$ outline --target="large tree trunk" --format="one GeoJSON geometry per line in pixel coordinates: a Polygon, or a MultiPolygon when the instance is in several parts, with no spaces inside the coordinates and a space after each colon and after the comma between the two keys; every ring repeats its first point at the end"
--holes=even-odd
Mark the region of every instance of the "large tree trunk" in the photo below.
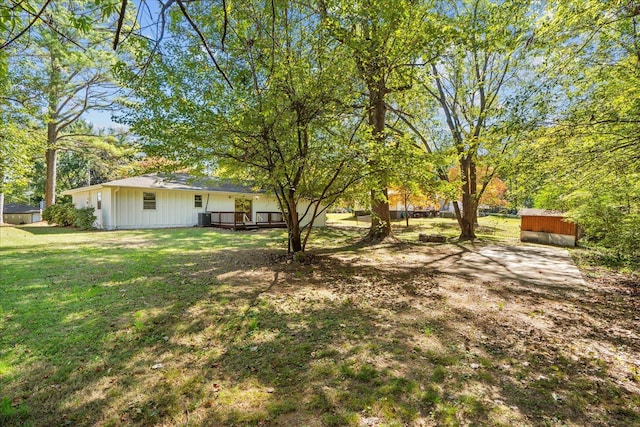
{"type": "Polygon", "coordinates": [[[475,225],[477,221],[476,175],[475,162],[470,157],[465,157],[460,161],[460,165],[462,184],[462,213],[456,208],[456,214],[461,231],[460,238],[462,240],[476,239],[475,230],[475,225]]]}
{"type": "Polygon", "coordinates": [[[56,190],[57,168],[57,150],[56,145],[57,131],[57,127],[56,123],[49,123],[47,127],[47,141],[48,147],[45,154],[46,160],[46,171],[45,194],[45,208],[53,205],[56,201],[56,190]]]}
{"type": "Polygon", "coordinates": [[[475,231],[475,219],[473,214],[469,214],[469,206],[465,207],[463,204],[463,208],[461,224],[461,233],[459,238],[462,240],[470,240],[476,238],[475,231]]]}
{"type": "MultiPolygon", "coordinates": [[[[391,236],[391,222],[389,209],[387,183],[384,171],[377,171],[378,174],[377,187],[371,190],[371,208],[372,212],[371,221],[371,226],[367,238],[371,240],[381,240],[387,237],[391,236]]],[[[373,129],[373,137],[377,147],[383,146],[385,140],[385,131],[386,109],[384,100],[385,90],[383,82],[377,82],[377,85],[369,85],[369,123],[373,129]]],[[[377,166],[372,164],[374,168],[377,166]]]]}
{"type": "Polygon", "coordinates": [[[48,106],[47,129],[47,148],[45,153],[46,167],[45,194],[45,208],[54,205],[56,200],[57,162],[57,139],[59,130],[58,115],[59,94],[61,86],[61,70],[54,50],[49,50],[51,66],[49,80],[49,85],[47,89],[48,106]]]}
{"type": "Polygon", "coordinates": [[[371,227],[367,237],[370,239],[377,240],[381,240],[391,235],[391,227],[387,188],[382,188],[379,190],[371,190],[371,209],[372,213],[371,218],[371,227]]]}
{"type": "Polygon", "coordinates": [[[295,199],[295,193],[290,189],[287,195],[287,205],[288,209],[287,222],[289,238],[289,243],[288,248],[290,253],[295,253],[303,252],[304,249],[302,243],[301,228],[297,210],[297,207],[295,199]]]}

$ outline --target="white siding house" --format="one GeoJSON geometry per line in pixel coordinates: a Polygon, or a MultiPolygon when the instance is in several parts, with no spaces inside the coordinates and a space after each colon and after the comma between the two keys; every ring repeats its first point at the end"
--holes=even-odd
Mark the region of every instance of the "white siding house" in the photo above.
{"type": "MultiPolygon", "coordinates": [[[[244,226],[256,225],[267,222],[268,212],[281,223],[278,203],[274,196],[258,190],[211,179],[194,178],[184,174],[166,175],[152,174],[64,191],[62,195],[70,195],[76,208],[95,207],[96,227],[107,230],[182,227],[199,225],[199,214],[212,213],[220,221],[227,224],[241,221],[244,226]]],[[[324,226],[327,219],[324,213],[314,221],[314,226],[324,226]]],[[[300,214],[306,206],[299,206],[300,214]]]]}

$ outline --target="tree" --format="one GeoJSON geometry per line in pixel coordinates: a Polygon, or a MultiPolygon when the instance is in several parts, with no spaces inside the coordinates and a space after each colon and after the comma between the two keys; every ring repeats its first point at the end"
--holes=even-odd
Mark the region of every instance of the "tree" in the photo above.
{"type": "Polygon", "coordinates": [[[425,4],[401,0],[386,1],[380,0],[346,1],[320,1],[319,8],[322,21],[334,39],[347,49],[355,64],[358,78],[365,92],[365,113],[370,133],[370,149],[368,164],[372,174],[371,202],[372,220],[368,238],[375,241],[391,236],[391,228],[387,188],[391,181],[393,164],[388,161],[395,146],[389,143],[387,124],[387,114],[390,105],[394,103],[390,95],[412,87],[415,70],[425,58],[431,58],[440,41],[433,16],[425,4]]]}
{"type": "Polygon", "coordinates": [[[506,198],[507,187],[505,183],[500,177],[494,176],[486,188],[481,198],[480,197],[479,203],[493,207],[504,207],[508,206],[509,202],[506,198]]]}
{"type": "Polygon", "coordinates": [[[115,55],[104,46],[104,31],[108,31],[108,25],[102,23],[104,18],[96,14],[87,1],[71,1],[51,3],[31,26],[29,34],[11,45],[9,52],[10,74],[15,86],[13,92],[21,94],[12,102],[28,106],[33,114],[46,128],[46,179],[45,206],[55,204],[58,151],[68,147],[66,141],[79,135],[72,132],[73,126],[87,111],[108,108],[113,104],[114,85],[110,76],[110,68],[115,61],[115,55]],[[79,25],[61,25],[60,22],[85,23],[78,29],[79,25]]]}
{"type": "MultiPolygon", "coordinates": [[[[66,14],[52,13],[52,9],[56,9],[56,3],[70,4],[79,2],[48,0],[6,0],[0,7],[0,81],[8,74],[8,50],[15,49],[16,44],[22,43],[32,35],[32,31],[40,25],[46,25],[53,31],[63,36],[68,36],[67,30],[71,29],[85,32],[91,30],[95,23],[91,16],[84,13],[76,13],[66,14]]],[[[97,14],[104,17],[108,17],[118,12],[118,21],[117,34],[124,28],[123,24],[126,22],[127,2],[118,0],[93,0],[84,2],[97,14]]],[[[117,44],[118,38],[116,34],[114,42],[114,51],[117,44]]]]}
{"type": "MultiPolygon", "coordinates": [[[[434,99],[441,110],[441,126],[449,132],[449,143],[437,146],[435,140],[423,139],[431,152],[446,148],[455,154],[460,172],[460,194],[462,205],[455,201],[454,207],[461,232],[460,239],[474,239],[478,203],[494,176],[505,163],[509,149],[522,137],[521,133],[535,122],[537,110],[531,91],[536,89],[524,82],[532,77],[536,40],[534,32],[539,14],[531,1],[508,1],[495,3],[487,0],[443,1],[440,11],[445,26],[451,27],[454,35],[444,52],[425,69],[422,87],[424,95],[434,99]]],[[[441,179],[446,180],[444,174],[440,173],[441,179]]]]}
{"type": "MultiPolygon", "coordinates": [[[[490,169],[488,170],[482,169],[478,171],[477,179],[481,182],[487,181],[485,174],[489,174],[492,175],[477,203],[495,207],[506,207],[509,203],[507,199],[506,200],[507,187],[504,181],[490,169]]],[[[460,180],[460,169],[457,167],[452,167],[449,171],[449,182],[459,186],[460,180]]],[[[482,156],[479,157],[479,162],[482,162],[482,156]]]]}
{"type": "Polygon", "coordinates": [[[421,188],[417,182],[410,180],[408,180],[390,188],[389,191],[389,203],[392,205],[402,204],[404,210],[403,214],[406,226],[409,227],[409,205],[418,206],[427,206],[436,204],[435,195],[430,188],[421,188]]]}
{"type": "Polygon", "coordinates": [[[432,156],[425,156],[419,145],[413,144],[406,140],[407,135],[399,132],[397,126],[392,124],[387,126],[400,134],[394,136],[403,140],[394,151],[397,155],[395,159],[396,166],[394,175],[390,177],[391,183],[389,190],[389,202],[392,206],[401,203],[404,208],[405,226],[409,227],[409,205],[416,207],[436,206],[438,194],[442,188],[437,178],[437,169],[432,156]]]}
{"type": "Polygon", "coordinates": [[[640,8],[637,2],[607,2],[586,1],[558,3],[554,19],[563,24],[556,55],[549,58],[558,74],[554,76],[563,93],[563,107],[553,118],[550,125],[541,131],[530,151],[531,156],[538,159],[536,204],[540,207],[564,209],[582,227],[587,240],[615,250],[618,257],[637,257],[640,253],[640,157],[640,20],[640,8]]]}
{"type": "Polygon", "coordinates": [[[183,166],[206,168],[236,179],[250,179],[258,186],[270,189],[277,197],[288,227],[290,250],[295,253],[303,252],[310,234],[312,221],[342,194],[344,190],[359,179],[358,152],[360,133],[343,125],[355,119],[349,114],[350,92],[340,79],[345,73],[343,56],[323,35],[316,19],[290,2],[273,2],[270,6],[256,0],[235,10],[226,18],[232,30],[225,39],[225,50],[220,61],[229,74],[222,77],[202,53],[200,35],[211,45],[221,32],[216,19],[224,10],[191,7],[185,10],[192,22],[175,21],[173,42],[168,42],[140,79],[133,70],[120,68],[120,78],[139,89],[135,94],[145,102],[135,105],[129,112],[132,128],[147,139],[146,149],[149,153],[180,161],[183,166]],[[201,32],[193,35],[194,23],[201,32]]]}
{"type": "Polygon", "coordinates": [[[5,198],[5,193],[12,188],[14,188],[26,180],[30,171],[33,160],[40,145],[37,140],[36,136],[26,128],[15,123],[5,122],[0,129],[0,224],[3,224],[3,210],[5,198]]]}
{"type": "Polygon", "coordinates": [[[0,75],[0,123],[3,123],[0,127],[0,225],[3,221],[3,212],[5,196],[9,191],[18,187],[27,180],[34,158],[43,147],[41,135],[31,130],[27,111],[23,108],[15,108],[12,104],[12,86],[8,74],[0,75]]]}

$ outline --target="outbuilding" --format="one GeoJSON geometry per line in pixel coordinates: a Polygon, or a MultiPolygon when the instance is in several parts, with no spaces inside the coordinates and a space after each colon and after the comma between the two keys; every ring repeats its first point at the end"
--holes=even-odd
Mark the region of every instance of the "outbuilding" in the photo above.
{"type": "Polygon", "coordinates": [[[3,223],[18,225],[25,224],[29,224],[41,221],[41,212],[40,208],[16,203],[11,203],[3,205],[3,223]]]}
{"type": "Polygon", "coordinates": [[[563,212],[550,210],[538,209],[524,209],[520,211],[521,223],[520,241],[572,247],[576,246],[578,238],[578,228],[577,224],[567,220],[566,216],[563,212]]]}

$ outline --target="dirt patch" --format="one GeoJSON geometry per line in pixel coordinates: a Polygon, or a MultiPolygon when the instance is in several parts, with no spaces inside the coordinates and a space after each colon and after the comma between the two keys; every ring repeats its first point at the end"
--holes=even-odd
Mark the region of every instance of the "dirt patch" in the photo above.
{"type": "MultiPolygon", "coordinates": [[[[437,396],[423,410],[418,403],[410,425],[432,425],[446,423],[448,410],[461,424],[578,425],[635,425],[640,415],[640,316],[634,286],[584,280],[564,249],[542,247],[482,245],[397,245],[389,243],[369,248],[316,254],[309,265],[278,262],[278,258],[270,258],[270,265],[262,265],[263,290],[255,295],[253,305],[270,304],[292,313],[304,312],[332,300],[360,315],[338,326],[357,332],[345,334],[344,341],[328,345],[334,352],[333,363],[346,362],[417,381],[420,387],[437,396]],[[365,350],[368,345],[374,346],[375,351],[365,350]]],[[[376,425],[378,419],[389,421],[380,408],[363,412],[360,425],[376,425]]],[[[246,276],[229,273],[222,278],[235,286],[246,286],[246,276]]]]}

